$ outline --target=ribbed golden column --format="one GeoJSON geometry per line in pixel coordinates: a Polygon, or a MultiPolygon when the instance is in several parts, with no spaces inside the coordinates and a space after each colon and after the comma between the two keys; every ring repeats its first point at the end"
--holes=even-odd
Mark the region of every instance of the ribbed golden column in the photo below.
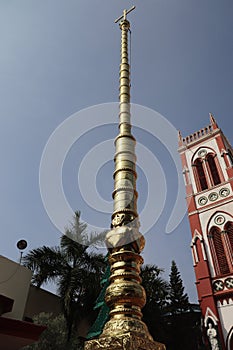
{"type": "Polygon", "coordinates": [[[128,32],[131,24],[126,20],[122,20],[120,26],[122,35],[121,38],[121,60],[119,78],[119,110],[119,133],[115,141],[115,146],[116,150],[114,159],[115,163],[114,182],[114,190],[113,194],[114,204],[114,209],[112,217],[112,228],[121,225],[125,225],[137,220],[138,215],[137,212],[137,201],[136,180],[137,176],[136,171],[135,139],[131,133],[130,110],[130,68],[128,62],[128,32]]]}
{"type": "Polygon", "coordinates": [[[155,342],[149,333],[146,324],[141,320],[142,316],[141,308],[146,304],[146,297],[144,289],[141,285],[140,268],[143,261],[140,253],[144,247],[145,239],[139,231],[139,225],[137,209],[136,172],[136,163],[135,146],[136,142],[131,132],[130,97],[130,68],[128,60],[128,33],[130,28],[130,24],[126,17],[127,13],[131,12],[133,8],[128,11],[124,10],[124,15],[117,20],[121,20],[120,24],[121,34],[121,58],[119,78],[119,133],[115,140],[115,153],[114,190],[113,192],[114,206],[112,217],[111,231],[106,235],[106,244],[109,251],[109,262],[111,267],[110,284],[106,291],[105,300],[110,309],[110,315],[109,320],[105,325],[102,333],[99,338],[86,342],[85,350],[97,350],[101,349],[116,350],[165,350],[165,345],[155,342]]]}

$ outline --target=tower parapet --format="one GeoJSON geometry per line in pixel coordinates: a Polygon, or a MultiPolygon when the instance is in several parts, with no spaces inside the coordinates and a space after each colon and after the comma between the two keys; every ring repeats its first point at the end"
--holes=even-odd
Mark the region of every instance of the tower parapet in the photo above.
{"type": "Polygon", "coordinates": [[[218,126],[215,119],[211,113],[209,113],[210,119],[210,125],[209,123],[206,127],[202,128],[195,132],[185,137],[182,137],[181,132],[179,132],[179,147],[184,146],[189,146],[191,143],[193,146],[193,143],[202,141],[202,139],[212,135],[218,128],[218,126]]]}

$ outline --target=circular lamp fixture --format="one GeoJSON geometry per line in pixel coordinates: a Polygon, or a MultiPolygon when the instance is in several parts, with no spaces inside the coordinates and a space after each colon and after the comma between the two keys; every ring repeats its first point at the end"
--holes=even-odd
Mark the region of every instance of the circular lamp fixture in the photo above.
{"type": "Polygon", "coordinates": [[[17,243],[17,247],[20,251],[24,251],[22,250],[26,249],[27,245],[27,241],[23,239],[22,239],[18,241],[17,243]]]}

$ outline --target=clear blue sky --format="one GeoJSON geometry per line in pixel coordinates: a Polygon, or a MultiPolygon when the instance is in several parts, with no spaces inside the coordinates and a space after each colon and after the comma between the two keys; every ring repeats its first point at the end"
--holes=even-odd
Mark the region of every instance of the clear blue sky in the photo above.
{"type": "MultiPolygon", "coordinates": [[[[43,245],[56,245],[61,234],[51,222],[43,206],[39,186],[39,166],[45,144],[54,130],[71,115],[87,107],[118,100],[118,84],[120,32],[114,21],[125,9],[135,4],[137,8],[130,16],[132,35],[132,102],[151,108],[161,114],[186,136],[209,123],[208,113],[212,112],[231,143],[233,142],[232,129],[233,74],[233,2],[229,0],[165,0],[124,1],[70,0],[56,0],[44,1],[26,0],[16,1],[0,0],[0,121],[1,177],[0,186],[1,244],[0,253],[15,260],[19,257],[15,244],[20,237],[27,239],[30,249],[43,245]]],[[[190,249],[191,236],[187,216],[171,234],[165,234],[166,225],[176,198],[177,188],[177,175],[174,163],[164,146],[154,137],[144,130],[135,127],[134,133],[140,143],[154,154],[165,174],[167,189],[167,198],[164,209],[157,222],[146,235],[147,245],[143,255],[146,263],[154,263],[165,269],[168,276],[172,258],[176,261],[191,300],[196,301],[196,294],[190,249]]],[[[63,185],[67,200],[74,210],[80,208],[84,220],[92,225],[109,227],[111,215],[91,210],[81,196],[77,181],[78,169],[81,161],[92,147],[114,137],[118,131],[111,125],[96,128],[75,142],[67,156],[63,170],[63,185]]],[[[96,175],[97,189],[102,198],[110,201],[113,184],[112,177],[113,163],[102,161],[101,167],[96,175]]],[[[154,174],[152,164],[150,170],[139,169],[139,210],[143,209],[148,193],[147,173],[154,175],[154,182],[160,185],[160,176],[154,174]]],[[[155,212],[161,195],[154,195],[155,212]]]]}

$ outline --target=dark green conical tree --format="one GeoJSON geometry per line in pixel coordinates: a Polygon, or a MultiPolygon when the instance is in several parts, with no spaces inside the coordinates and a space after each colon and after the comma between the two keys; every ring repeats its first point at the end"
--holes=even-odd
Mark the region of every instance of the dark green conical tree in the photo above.
{"type": "Polygon", "coordinates": [[[183,312],[189,308],[189,301],[188,296],[184,291],[183,281],[182,280],[176,264],[175,261],[172,261],[171,268],[171,272],[169,276],[170,277],[169,286],[169,311],[173,314],[178,314],[183,312]]]}
{"type": "Polygon", "coordinates": [[[88,317],[87,321],[91,324],[96,315],[93,316],[93,305],[100,291],[100,283],[101,277],[105,269],[106,264],[102,255],[98,254],[93,251],[93,244],[104,240],[104,233],[98,234],[89,234],[87,231],[87,224],[80,222],[80,212],[76,212],[74,218],[72,225],[66,231],[60,240],[60,246],[52,247],[44,246],[30,251],[23,259],[23,264],[33,271],[32,283],[38,287],[48,282],[54,282],[57,286],[58,295],[60,295],[63,314],[66,320],[68,339],[70,339],[72,332],[75,331],[79,323],[86,317],[88,317]]]}
{"type": "Polygon", "coordinates": [[[188,295],[184,291],[183,282],[181,278],[180,273],[175,262],[172,260],[169,285],[169,294],[168,298],[169,302],[164,315],[167,324],[166,331],[167,337],[166,346],[167,350],[203,350],[202,337],[200,325],[201,325],[201,312],[197,312],[196,305],[189,303],[188,295]]]}

